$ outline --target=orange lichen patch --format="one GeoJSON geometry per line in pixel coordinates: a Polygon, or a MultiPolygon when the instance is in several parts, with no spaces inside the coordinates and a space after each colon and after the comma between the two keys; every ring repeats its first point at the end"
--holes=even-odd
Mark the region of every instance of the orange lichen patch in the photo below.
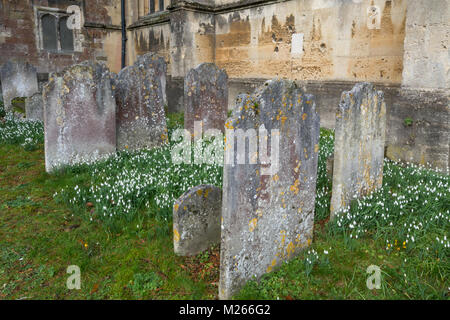
{"type": "Polygon", "coordinates": [[[230,129],[234,129],[234,128],[231,123],[231,121],[227,121],[225,124],[226,128],[230,129]]]}
{"type": "Polygon", "coordinates": [[[275,174],[272,179],[275,181],[278,181],[279,179],[279,178],[278,174],[275,174]]]}
{"type": "Polygon", "coordinates": [[[198,191],[196,192],[198,196],[202,196],[203,192],[203,190],[202,189],[198,189],[200,190],[196,190],[198,191]]]}
{"type": "Polygon", "coordinates": [[[314,151],[316,154],[319,150],[319,145],[317,144],[316,143],[314,147],[314,151]]]}
{"type": "Polygon", "coordinates": [[[174,211],[177,212],[179,207],[179,204],[175,204],[174,207],[174,211]]]}
{"type": "Polygon", "coordinates": [[[288,257],[292,256],[290,255],[294,253],[295,249],[295,245],[291,242],[290,242],[287,247],[286,250],[288,257]]]}
{"type": "Polygon", "coordinates": [[[257,218],[253,218],[255,219],[250,220],[249,225],[249,231],[252,232],[253,232],[256,227],[257,223],[257,218]]]}
{"type": "Polygon", "coordinates": [[[306,120],[307,116],[307,114],[305,113],[303,113],[302,118],[302,120],[306,120]]]}
{"type": "Polygon", "coordinates": [[[174,240],[175,242],[179,242],[180,238],[180,235],[177,229],[174,229],[173,232],[174,236],[174,240]]]}
{"type": "Polygon", "coordinates": [[[290,188],[290,191],[294,193],[294,194],[298,194],[299,190],[299,179],[296,179],[294,183],[290,188]]]}
{"type": "Polygon", "coordinates": [[[294,168],[294,172],[296,172],[297,173],[301,165],[301,161],[297,160],[298,162],[297,166],[294,168]]]}
{"type": "Polygon", "coordinates": [[[267,271],[267,272],[271,272],[273,268],[276,264],[277,262],[276,258],[274,259],[273,259],[270,266],[268,266],[267,271]]]}

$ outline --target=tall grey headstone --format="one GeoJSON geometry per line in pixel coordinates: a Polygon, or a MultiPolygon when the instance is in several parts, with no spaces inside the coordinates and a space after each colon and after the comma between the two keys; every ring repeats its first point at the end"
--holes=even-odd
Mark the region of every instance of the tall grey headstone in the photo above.
{"type": "Polygon", "coordinates": [[[45,159],[47,173],[60,166],[76,164],[85,161],[94,161],[102,157],[115,152],[116,144],[115,101],[111,87],[111,75],[105,64],[96,62],[87,61],[67,68],[60,74],[52,74],[44,88],[43,96],[44,106],[45,159]]]}
{"type": "Polygon", "coordinates": [[[37,73],[35,67],[27,62],[17,61],[11,61],[11,60],[2,65],[0,72],[0,76],[5,110],[11,111],[11,100],[17,97],[28,97],[39,91],[38,90],[37,73]]]}
{"type": "Polygon", "coordinates": [[[165,76],[166,65],[163,59],[153,54],[148,54],[139,57],[135,64],[127,67],[120,71],[114,82],[114,90],[117,106],[116,116],[117,134],[117,145],[119,150],[129,149],[134,150],[145,148],[150,148],[161,145],[167,141],[167,133],[166,120],[164,108],[166,75],[165,76]]]}
{"type": "Polygon", "coordinates": [[[336,114],[332,195],[330,211],[332,219],[340,209],[350,206],[351,200],[366,195],[382,186],[384,155],[386,120],[386,106],[384,100],[384,95],[382,91],[376,91],[371,83],[358,83],[349,92],[343,92],[336,114]]]}
{"type": "Polygon", "coordinates": [[[222,208],[222,190],[212,185],[199,185],[189,190],[174,202],[173,213],[174,250],[177,255],[187,256],[195,255],[207,249],[212,245],[220,243],[221,210],[222,208]]]}
{"type": "Polygon", "coordinates": [[[185,78],[184,87],[184,102],[185,106],[184,113],[184,122],[185,128],[192,134],[194,134],[194,121],[202,121],[203,132],[209,129],[215,129],[224,131],[224,125],[227,118],[228,108],[228,86],[227,81],[228,77],[225,71],[220,69],[214,63],[203,63],[189,71],[185,78]]]}
{"type": "Polygon", "coordinates": [[[247,143],[248,161],[240,165],[238,146],[227,131],[223,185],[223,194],[221,256],[219,298],[228,299],[240,289],[248,280],[258,278],[299,253],[302,248],[310,244],[313,237],[313,229],[320,129],[320,120],[316,108],[314,95],[305,94],[292,81],[282,80],[272,80],[267,82],[251,95],[239,95],[233,115],[224,126],[238,135],[239,128],[252,137],[251,131],[258,132],[258,139],[247,143]],[[259,157],[259,162],[254,161],[256,153],[259,157]],[[270,161],[263,156],[270,154],[270,161]],[[230,150],[234,150],[234,155],[230,156],[230,150]],[[270,137],[270,145],[266,144],[270,137]]]}
{"type": "Polygon", "coordinates": [[[37,92],[31,96],[26,98],[25,104],[26,118],[32,120],[36,120],[43,121],[44,119],[43,101],[42,94],[41,92],[37,92]]]}

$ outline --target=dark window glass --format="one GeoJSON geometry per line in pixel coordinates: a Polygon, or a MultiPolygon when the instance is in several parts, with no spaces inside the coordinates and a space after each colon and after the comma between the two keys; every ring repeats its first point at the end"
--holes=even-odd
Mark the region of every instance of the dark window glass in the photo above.
{"type": "Polygon", "coordinates": [[[159,11],[164,11],[165,10],[164,5],[164,0],[159,0],[159,11]]]}
{"type": "Polygon", "coordinates": [[[155,0],[150,0],[150,13],[154,13],[155,11],[155,0]]]}
{"type": "Polygon", "coordinates": [[[60,38],[61,50],[66,51],[72,51],[74,50],[74,46],[73,42],[74,42],[72,30],[68,29],[67,24],[68,17],[62,17],[59,21],[59,32],[60,38]]]}
{"type": "Polygon", "coordinates": [[[53,15],[47,14],[43,16],[42,17],[42,30],[43,44],[43,48],[47,50],[57,50],[57,40],[56,23],[56,19],[53,15]]]}

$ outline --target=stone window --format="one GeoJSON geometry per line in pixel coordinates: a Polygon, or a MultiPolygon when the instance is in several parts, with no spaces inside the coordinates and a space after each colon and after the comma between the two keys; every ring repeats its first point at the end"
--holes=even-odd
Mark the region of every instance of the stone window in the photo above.
{"type": "Polygon", "coordinates": [[[71,53],[75,51],[75,39],[74,30],[69,29],[67,26],[67,21],[70,15],[65,12],[55,9],[48,8],[47,10],[39,9],[36,12],[36,23],[38,30],[38,46],[40,50],[61,53],[71,53]]]}
{"type": "Polygon", "coordinates": [[[150,13],[154,13],[155,11],[155,0],[150,0],[150,13]]]}
{"type": "Polygon", "coordinates": [[[163,11],[165,10],[164,1],[165,0],[159,0],[159,11],[163,11]]]}

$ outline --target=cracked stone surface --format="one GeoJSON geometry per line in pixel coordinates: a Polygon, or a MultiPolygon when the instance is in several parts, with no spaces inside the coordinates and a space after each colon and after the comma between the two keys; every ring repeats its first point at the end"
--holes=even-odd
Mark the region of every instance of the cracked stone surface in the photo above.
{"type": "MultiPolygon", "coordinates": [[[[314,96],[306,94],[291,81],[285,80],[270,80],[250,95],[245,94],[238,96],[233,114],[225,126],[229,129],[258,130],[262,124],[267,131],[272,143],[274,139],[270,132],[275,129],[279,129],[279,167],[277,172],[270,175],[262,175],[262,171],[266,165],[256,164],[225,164],[224,169],[221,250],[221,263],[219,293],[220,299],[228,299],[240,289],[248,280],[258,278],[280,266],[283,262],[294,257],[312,242],[319,144],[319,120],[314,96]]],[[[226,150],[232,147],[227,139],[226,150]]],[[[260,151],[262,143],[258,142],[260,151]]],[[[266,150],[272,150],[269,145],[266,150]]]]}
{"type": "Polygon", "coordinates": [[[203,63],[193,69],[191,69],[185,78],[184,87],[184,101],[185,105],[184,114],[185,127],[192,135],[194,132],[194,121],[203,121],[203,132],[209,129],[216,129],[223,132],[228,110],[228,85],[227,83],[228,77],[225,71],[218,68],[214,63],[203,63]]]}
{"type": "Polygon", "coordinates": [[[111,74],[105,64],[96,62],[87,61],[67,68],[60,74],[52,74],[43,89],[44,111],[45,159],[47,173],[59,167],[66,165],[71,165],[83,162],[94,161],[115,152],[116,148],[116,124],[115,119],[116,105],[111,86],[111,74]]]}
{"type": "Polygon", "coordinates": [[[174,249],[176,254],[183,256],[188,256],[195,255],[209,248],[211,245],[220,243],[220,227],[222,204],[222,190],[216,186],[210,185],[199,185],[189,190],[174,202],[173,213],[174,249]]]}
{"type": "Polygon", "coordinates": [[[11,100],[17,97],[29,97],[38,91],[38,85],[36,68],[27,62],[9,60],[9,61],[2,65],[0,71],[0,75],[4,105],[6,110],[10,111],[12,107],[11,100]]]}
{"type": "Polygon", "coordinates": [[[342,92],[341,101],[337,109],[336,116],[332,195],[330,211],[332,219],[339,210],[349,206],[352,199],[359,198],[368,194],[382,186],[386,122],[386,106],[383,92],[375,90],[371,83],[357,83],[351,91],[342,92]]]}
{"type": "Polygon", "coordinates": [[[127,149],[131,150],[148,149],[161,145],[166,142],[168,138],[165,113],[164,109],[166,80],[166,65],[164,59],[152,53],[149,53],[139,57],[135,64],[127,67],[120,71],[113,81],[113,88],[116,100],[117,108],[116,116],[117,136],[117,149],[122,150],[127,149]]]}
{"type": "Polygon", "coordinates": [[[42,93],[38,92],[27,98],[25,104],[26,118],[32,120],[36,120],[43,121],[44,119],[44,111],[42,93]]]}

